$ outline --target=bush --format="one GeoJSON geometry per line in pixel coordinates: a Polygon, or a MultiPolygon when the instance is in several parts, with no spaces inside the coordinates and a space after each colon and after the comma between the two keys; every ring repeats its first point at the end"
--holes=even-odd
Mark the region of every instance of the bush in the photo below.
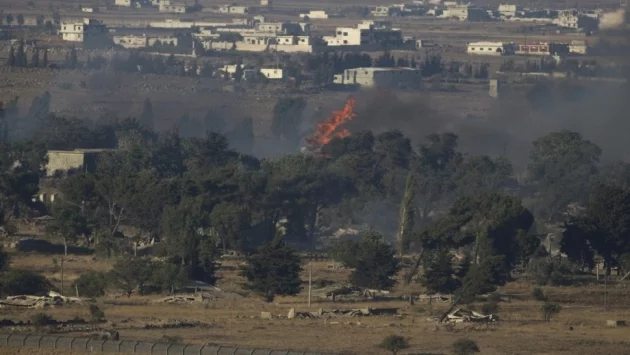
{"type": "Polygon", "coordinates": [[[454,355],[468,355],[480,352],[478,345],[473,341],[469,339],[462,338],[457,340],[453,344],[453,351],[454,355]]]}
{"type": "Polygon", "coordinates": [[[5,295],[40,295],[47,294],[49,291],[54,289],[51,283],[43,276],[27,270],[14,269],[6,272],[2,277],[1,284],[2,282],[2,290],[5,295]]]}
{"type": "Polygon", "coordinates": [[[576,266],[567,260],[562,259],[549,260],[545,258],[535,259],[530,262],[527,268],[527,273],[536,284],[543,285],[560,285],[566,283],[568,276],[576,272],[576,266]]]}
{"type": "Polygon", "coordinates": [[[100,321],[105,318],[105,315],[103,311],[95,304],[90,304],[89,309],[92,320],[92,321],[96,322],[100,321]]]}
{"type": "Polygon", "coordinates": [[[498,312],[499,308],[499,306],[497,302],[494,302],[490,301],[483,304],[482,303],[481,309],[482,313],[487,314],[493,314],[498,312]]]}
{"type": "Polygon", "coordinates": [[[105,274],[101,272],[91,271],[82,275],[77,279],[73,282],[72,287],[78,289],[79,295],[85,297],[100,297],[105,295],[105,291],[107,284],[107,280],[105,274]]]}
{"type": "Polygon", "coordinates": [[[381,348],[392,352],[392,354],[397,355],[398,351],[403,350],[409,348],[408,341],[403,336],[393,335],[389,335],[383,340],[379,346],[381,348]]]}
{"type": "Polygon", "coordinates": [[[534,288],[532,291],[532,296],[535,300],[542,301],[547,301],[547,296],[546,296],[541,288],[534,288]]]}
{"type": "Polygon", "coordinates": [[[57,322],[52,317],[46,314],[42,313],[36,313],[31,319],[32,324],[38,327],[55,324],[57,322]]]}
{"type": "Polygon", "coordinates": [[[559,314],[561,310],[561,306],[555,303],[546,303],[541,306],[541,311],[543,315],[543,319],[546,321],[550,321],[553,316],[559,314]]]}

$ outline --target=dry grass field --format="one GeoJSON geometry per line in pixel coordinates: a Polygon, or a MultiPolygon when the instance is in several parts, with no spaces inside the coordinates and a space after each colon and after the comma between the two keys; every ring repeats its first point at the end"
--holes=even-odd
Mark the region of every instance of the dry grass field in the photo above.
{"type": "MultiPolygon", "coordinates": [[[[159,340],[168,337],[191,343],[212,343],[229,346],[344,352],[355,354],[384,354],[376,346],[386,336],[392,334],[402,335],[409,338],[411,347],[406,354],[420,353],[447,354],[454,340],[464,337],[476,340],[484,354],[558,354],[620,355],[628,354],[628,328],[608,328],[604,325],[608,319],[630,320],[630,284],[609,284],[609,308],[603,309],[604,285],[593,285],[562,287],[543,287],[551,300],[561,303],[563,308],[560,314],[549,322],[541,321],[540,302],[531,298],[532,284],[521,281],[506,285],[498,292],[510,295],[509,302],[502,302],[498,312],[501,322],[489,326],[460,324],[450,331],[425,318],[440,313],[447,304],[434,303],[432,307],[425,303],[417,303],[412,306],[402,300],[339,302],[315,298],[310,310],[339,308],[392,307],[399,308],[399,316],[343,317],[325,319],[260,319],[260,311],[270,312],[275,316],[285,316],[291,307],[299,311],[308,311],[306,287],[298,297],[279,297],[271,305],[244,291],[241,286],[243,280],[237,273],[238,261],[231,260],[221,263],[219,287],[226,292],[238,292],[242,297],[208,301],[195,304],[165,304],[152,302],[162,296],[107,297],[97,300],[108,321],[105,328],[118,328],[122,339],[159,340]],[[172,329],[141,329],[146,324],[159,324],[175,320],[196,321],[210,325],[202,328],[172,329]]],[[[59,286],[59,269],[50,255],[27,254],[14,256],[13,267],[26,268],[42,273],[59,286]]],[[[86,256],[69,256],[65,264],[66,291],[73,279],[83,272],[94,270],[107,271],[113,261],[86,256]]],[[[318,284],[324,281],[342,282],[347,279],[349,271],[341,269],[334,270],[327,267],[327,262],[315,262],[313,269],[313,283],[318,284]]],[[[48,309],[46,313],[59,320],[90,317],[87,307],[78,305],[48,309]]],[[[27,320],[40,310],[20,311],[2,309],[0,317],[15,320],[27,320]]],[[[411,292],[420,293],[424,291],[418,283],[406,287],[398,286],[390,296],[403,296],[411,292]]],[[[86,335],[81,333],[70,333],[75,336],[86,335]]],[[[304,270],[303,281],[308,278],[304,270]]]]}

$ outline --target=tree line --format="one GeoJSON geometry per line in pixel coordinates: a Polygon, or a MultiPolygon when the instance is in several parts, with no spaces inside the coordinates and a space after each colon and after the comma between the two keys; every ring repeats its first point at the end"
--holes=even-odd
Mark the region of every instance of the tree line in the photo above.
{"type": "MultiPolygon", "coordinates": [[[[626,213],[630,206],[630,164],[600,164],[601,148],[571,131],[554,132],[533,141],[525,179],[516,179],[509,159],[466,155],[458,150],[458,137],[453,133],[431,134],[417,146],[400,131],[374,132],[360,131],[322,147],[323,158],[298,153],[262,160],[232,147],[254,139],[249,118],[237,132],[225,131],[225,122],[210,113],[198,129],[207,131],[202,135],[181,135],[178,127],[159,133],[154,132],[152,104],[147,100],[141,116],[89,126],[84,121],[49,115],[50,94],[35,98],[26,116],[16,113],[13,102],[4,106],[3,127],[11,115],[23,124],[29,121],[34,131],[4,137],[0,151],[2,223],[8,230],[13,220],[48,214],[54,218],[47,226],[47,235],[68,245],[78,244],[92,248],[105,257],[121,257],[120,263],[152,263],[144,258],[133,258],[136,242],[150,237],[162,241],[160,265],[115,267],[113,273],[128,270],[149,270],[140,280],[129,274],[133,290],[160,283],[162,291],[177,288],[185,278],[214,283],[219,254],[233,248],[250,256],[242,272],[252,290],[271,300],[277,294],[293,294],[300,291],[300,261],[294,248],[311,249],[326,244],[326,236],[339,227],[362,225],[361,241],[329,244],[335,258],[353,269],[350,281],[360,287],[387,289],[395,284],[393,277],[405,265],[404,283],[419,278],[432,291],[458,293],[463,301],[508,281],[519,264],[549,276],[567,267],[542,248],[540,236],[555,224],[565,226],[560,248],[575,268],[586,270],[601,258],[609,274],[613,268],[629,270],[630,238],[626,213]],[[48,149],[108,148],[96,157],[93,169],[59,173],[51,180],[44,177],[48,149]],[[55,184],[61,197],[53,204],[32,201],[42,182],[55,184]],[[150,270],[162,270],[169,278],[158,282],[150,270]],[[132,234],[123,234],[122,225],[133,228],[132,234]]],[[[303,102],[280,101],[275,114],[281,118],[273,129],[281,136],[290,122],[286,117],[303,109],[303,102]]]]}

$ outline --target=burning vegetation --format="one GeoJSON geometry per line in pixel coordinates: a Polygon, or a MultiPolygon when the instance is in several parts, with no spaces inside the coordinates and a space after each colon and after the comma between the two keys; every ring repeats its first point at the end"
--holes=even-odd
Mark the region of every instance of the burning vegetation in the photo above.
{"type": "Polygon", "coordinates": [[[332,115],[318,124],[314,133],[312,136],[305,139],[305,146],[302,151],[312,152],[314,155],[323,156],[321,152],[321,148],[330,142],[333,138],[343,138],[351,135],[348,129],[340,127],[357,116],[357,115],[354,111],[356,100],[351,96],[346,102],[344,108],[341,110],[333,111],[332,115]]]}

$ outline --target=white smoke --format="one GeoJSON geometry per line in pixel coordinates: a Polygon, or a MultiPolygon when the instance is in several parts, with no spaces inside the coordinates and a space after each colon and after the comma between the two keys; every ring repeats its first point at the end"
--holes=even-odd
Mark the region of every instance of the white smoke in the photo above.
{"type": "Polygon", "coordinates": [[[622,27],[625,23],[626,15],[626,9],[619,9],[614,12],[608,12],[601,15],[600,20],[599,29],[614,29],[622,27]]]}

